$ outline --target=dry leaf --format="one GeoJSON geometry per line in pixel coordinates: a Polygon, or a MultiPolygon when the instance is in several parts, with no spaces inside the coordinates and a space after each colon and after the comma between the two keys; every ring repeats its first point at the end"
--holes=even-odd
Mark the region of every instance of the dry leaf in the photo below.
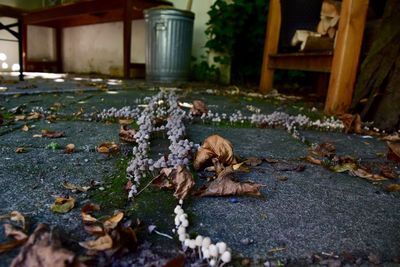
{"type": "Polygon", "coordinates": [[[103,224],[103,225],[106,230],[110,230],[116,228],[119,222],[123,219],[124,215],[124,213],[119,211],[120,212],[118,212],[110,218],[106,220],[103,224]]]}
{"type": "Polygon", "coordinates": [[[400,184],[389,184],[391,185],[387,185],[384,189],[386,190],[384,191],[391,192],[399,192],[400,190],[400,184]]]}
{"type": "Polygon", "coordinates": [[[201,116],[202,114],[206,114],[208,113],[208,109],[204,101],[200,100],[195,100],[194,99],[193,104],[190,110],[190,113],[195,116],[201,116]]]}
{"type": "Polygon", "coordinates": [[[16,248],[22,245],[27,241],[25,240],[14,240],[16,239],[3,243],[0,243],[0,253],[2,253],[7,252],[16,248]]]}
{"type": "Polygon", "coordinates": [[[103,227],[98,225],[84,225],[84,230],[90,234],[92,234],[98,236],[103,236],[105,233],[103,227]]]}
{"type": "Polygon", "coordinates": [[[206,138],[204,142],[197,152],[193,164],[195,170],[199,170],[205,167],[212,165],[212,158],[218,158],[219,162],[226,166],[229,165],[236,164],[236,160],[233,154],[233,147],[230,141],[218,135],[213,135],[206,138]]]}
{"type": "Polygon", "coordinates": [[[39,224],[32,235],[21,249],[19,254],[16,256],[9,267],[15,267],[28,266],[32,267],[47,266],[57,267],[80,266],[76,256],[71,252],[61,247],[61,242],[57,239],[57,235],[51,233],[48,226],[43,224],[39,224]]]}
{"type": "Polygon", "coordinates": [[[69,144],[67,145],[66,145],[65,149],[65,153],[70,154],[74,152],[75,150],[75,145],[73,144],[69,144]]]}
{"type": "Polygon", "coordinates": [[[390,142],[388,140],[387,144],[388,146],[388,150],[387,157],[390,161],[391,160],[395,161],[400,162],[400,143],[390,142]]]}
{"type": "Polygon", "coordinates": [[[359,168],[357,169],[348,171],[350,172],[348,173],[354,176],[357,176],[361,178],[367,179],[367,180],[375,182],[376,181],[383,181],[388,179],[380,175],[371,173],[363,169],[359,168]]]}
{"type": "Polygon", "coordinates": [[[169,168],[163,168],[161,171],[159,176],[154,179],[153,184],[160,188],[175,189],[174,196],[178,199],[184,199],[188,195],[190,191],[193,187],[195,183],[194,179],[191,173],[187,169],[187,168],[183,166],[179,166],[175,169],[169,168]]]}
{"type": "Polygon", "coordinates": [[[386,136],[382,138],[383,141],[398,142],[400,141],[400,135],[398,133],[394,133],[394,134],[386,136]]]}
{"type": "Polygon", "coordinates": [[[43,130],[41,131],[42,137],[53,138],[59,138],[64,136],[64,132],[58,131],[43,130]]]}
{"type": "Polygon", "coordinates": [[[135,137],[136,131],[132,129],[128,128],[128,126],[126,125],[121,125],[119,135],[120,139],[125,142],[130,143],[135,143],[136,141],[135,137]]]}
{"type": "Polygon", "coordinates": [[[339,116],[339,119],[343,122],[344,126],[345,133],[356,132],[354,133],[360,134],[363,132],[361,118],[359,114],[351,115],[353,114],[344,114],[339,116]]]}
{"type": "Polygon", "coordinates": [[[305,160],[313,164],[320,165],[322,165],[322,160],[320,160],[308,155],[308,156],[305,157],[305,160]]]}
{"type": "Polygon", "coordinates": [[[84,205],[81,210],[81,216],[84,224],[89,224],[93,223],[97,221],[97,219],[90,214],[96,211],[100,210],[100,206],[96,204],[89,203],[85,205],[84,205]]]}
{"type": "Polygon", "coordinates": [[[25,120],[26,116],[24,115],[16,115],[14,118],[15,121],[18,121],[25,120]]]}
{"type": "Polygon", "coordinates": [[[119,119],[118,122],[119,120],[119,124],[124,125],[129,125],[133,123],[133,119],[119,119]]]}
{"type": "Polygon", "coordinates": [[[260,165],[262,163],[262,159],[255,157],[250,157],[248,158],[244,161],[246,165],[254,167],[260,165]]]}
{"type": "Polygon", "coordinates": [[[358,169],[358,167],[356,163],[352,162],[346,162],[348,163],[337,164],[333,166],[330,167],[331,170],[338,173],[348,171],[352,171],[358,169]]]}
{"type": "Polygon", "coordinates": [[[107,234],[103,236],[102,236],[95,240],[91,240],[83,242],[79,242],[79,245],[89,250],[103,251],[106,250],[111,249],[113,246],[113,241],[111,237],[107,234]]]}
{"type": "Polygon", "coordinates": [[[17,147],[15,151],[17,153],[23,153],[27,152],[24,147],[17,147]]]}
{"type": "Polygon", "coordinates": [[[25,125],[20,129],[25,132],[29,131],[29,127],[26,125],[25,125]]]}
{"type": "Polygon", "coordinates": [[[36,112],[31,112],[31,114],[30,112],[26,118],[28,120],[35,120],[40,119],[41,115],[40,113],[36,112]]]}
{"type": "MultiPolygon", "coordinates": [[[[257,196],[261,195],[259,190],[262,185],[260,184],[249,182],[237,182],[233,180],[233,172],[234,172],[233,168],[229,166],[223,170],[219,173],[217,178],[201,188],[194,195],[203,196],[219,196],[240,195],[244,195],[257,196]]],[[[220,163],[219,163],[217,159],[214,159],[213,162],[217,170],[220,163]]]]}
{"type": "Polygon", "coordinates": [[[92,187],[88,186],[84,186],[84,187],[70,183],[65,181],[62,185],[63,185],[63,187],[67,189],[73,191],[86,192],[92,187]]]}
{"type": "Polygon", "coordinates": [[[49,115],[46,117],[47,122],[48,121],[51,122],[55,122],[57,120],[57,116],[53,114],[49,115]]]}
{"type": "Polygon", "coordinates": [[[0,215],[0,220],[6,219],[19,223],[23,230],[27,229],[26,228],[26,224],[25,217],[19,212],[17,211],[13,211],[9,213],[4,215],[0,215]]]}
{"type": "Polygon", "coordinates": [[[75,203],[75,199],[71,197],[66,198],[62,197],[58,197],[54,200],[56,201],[51,205],[51,209],[53,212],[62,213],[66,213],[68,212],[74,207],[75,203]]]}
{"type": "Polygon", "coordinates": [[[113,142],[108,142],[100,144],[97,150],[99,153],[108,154],[114,154],[119,152],[119,146],[113,142]]]}
{"type": "Polygon", "coordinates": [[[381,164],[380,166],[379,164],[380,172],[384,177],[391,179],[397,179],[398,177],[398,176],[394,169],[389,166],[381,164]]]}
{"type": "Polygon", "coordinates": [[[332,143],[324,142],[326,143],[322,143],[310,150],[311,153],[317,156],[332,158],[336,153],[336,149],[335,145],[331,144],[332,143]]]}
{"type": "Polygon", "coordinates": [[[28,237],[22,230],[18,229],[12,225],[10,224],[4,224],[4,230],[5,234],[7,237],[11,237],[14,239],[19,241],[24,240],[26,241],[28,237]]]}
{"type": "Polygon", "coordinates": [[[185,259],[186,259],[184,254],[180,254],[167,262],[167,263],[162,266],[165,267],[184,267],[185,265],[185,259]]]}

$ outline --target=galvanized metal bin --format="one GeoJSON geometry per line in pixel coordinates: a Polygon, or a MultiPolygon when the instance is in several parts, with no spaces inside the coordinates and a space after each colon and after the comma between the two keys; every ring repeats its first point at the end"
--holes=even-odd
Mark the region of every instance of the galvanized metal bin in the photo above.
{"type": "Polygon", "coordinates": [[[146,80],[151,81],[169,82],[178,81],[184,81],[189,78],[193,32],[194,13],[169,7],[168,8],[161,7],[157,8],[152,8],[144,11],[146,26],[146,80]]]}

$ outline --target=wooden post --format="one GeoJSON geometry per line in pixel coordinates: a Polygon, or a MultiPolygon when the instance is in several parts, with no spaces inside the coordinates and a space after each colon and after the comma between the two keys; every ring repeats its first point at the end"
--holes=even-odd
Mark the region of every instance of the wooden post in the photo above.
{"type": "Polygon", "coordinates": [[[28,37],[27,30],[28,30],[27,23],[26,25],[23,19],[22,24],[22,62],[23,68],[26,72],[28,70],[27,67],[27,35],[28,37]]]}
{"type": "Polygon", "coordinates": [[[333,57],[331,75],[326,102],[325,103],[325,113],[330,114],[339,114],[347,111],[351,104],[353,92],[357,71],[361,47],[368,5],[368,0],[343,0],[336,44],[333,57]]]}
{"type": "Polygon", "coordinates": [[[262,65],[261,74],[260,84],[259,88],[261,93],[264,94],[271,90],[273,86],[273,82],[274,70],[269,68],[269,55],[274,54],[278,52],[279,37],[280,33],[281,19],[281,7],[280,0],[270,0],[268,16],[266,33],[264,47],[263,61],[262,65]]]}
{"type": "Polygon", "coordinates": [[[132,19],[132,0],[126,0],[125,2],[123,22],[123,74],[125,79],[129,78],[130,74],[130,68],[131,46],[131,41],[132,19]]]}
{"type": "Polygon", "coordinates": [[[23,71],[24,71],[23,60],[23,25],[22,18],[18,18],[18,48],[19,64],[20,68],[19,73],[19,80],[22,81],[24,80],[23,71]]]}
{"type": "Polygon", "coordinates": [[[55,35],[56,53],[56,69],[58,73],[62,73],[63,71],[63,55],[62,57],[63,49],[63,43],[62,32],[62,28],[57,28],[59,27],[55,28],[55,35]]]}

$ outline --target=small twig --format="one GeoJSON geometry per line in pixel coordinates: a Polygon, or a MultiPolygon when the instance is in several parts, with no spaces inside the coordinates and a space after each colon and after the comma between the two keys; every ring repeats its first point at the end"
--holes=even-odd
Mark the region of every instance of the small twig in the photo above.
{"type": "Polygon", "coordinates": [[[167,234],[162,233],[156,230],[154,230],[155,233],[162,236],[166,237],[170,239],[173,239],[173,237],[167,234]]]}
{"type": "Polygon", "coordinates": [[[149,183],[144,186],[146,187],[144,187],[135,195],[136,197],[142,193],[148,186],[150,186],[157,177],[157,176],[153,178],[149,183]]]}

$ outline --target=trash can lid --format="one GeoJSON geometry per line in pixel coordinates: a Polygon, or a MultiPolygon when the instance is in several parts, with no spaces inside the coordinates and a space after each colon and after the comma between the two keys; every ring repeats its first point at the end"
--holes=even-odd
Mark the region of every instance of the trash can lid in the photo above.
{"type": "Polygon", "coordinates": [[[144,13],[145,17],[152,15],[175,15],[182,16],[190,18],[194,18],[194,16],[195,16],[193,12],[176,8],[169,6],[157,6],[159,7],[155,7],[144,10],[144,13]]]}

